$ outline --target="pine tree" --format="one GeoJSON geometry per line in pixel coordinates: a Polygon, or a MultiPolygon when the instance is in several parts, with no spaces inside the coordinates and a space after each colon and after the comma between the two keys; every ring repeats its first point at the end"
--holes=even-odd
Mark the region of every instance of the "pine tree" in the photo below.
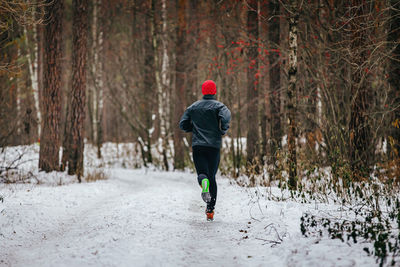
{"type": "Polygon", "coordinates": [[[185,59],[184,55],[186,54],[185,48],[186,36],[186,10],[187,0],[178,0],[177,3],[177,26],[176,49],[176,77],[174,109],[174,122],[173,126],[174,132],[173,131],[174,147],[174,169],[184,169],[184,152],[183,135],[181,131],[178,126],[179,121],[184,111],[185,102],[185,87],[186,83],[185,74],[185,59]]]}
{"type": "Polygon", "coordinates": [[[85,0],[73,0],[73,48],[72,69],[73,75],[71,97],[71,107],[69,113],[70,123],[71,129],[66,133],[70,135],[69,141],[71,142],[68,154],[68,173],[71,175],[77,175],[79,181],[80,181],[84,171],[83,161],[84,143],[84,128],[86,105],[86,69],[87,47],[88,23],[88,2],[85,0]]]}
{"type": "Polygon", "coordinates": [[[61,96],[61,71],[62,49],[62,30],[63,8],[63,0],[47,0],[45,8],[47,19],[44,34],[44,74],[42,99],[43,115],[43,128],[41,133],[40,142],[39,168],[47,172],[59,170],[59,158],[60,136],[59,130],[60,126],[61,96]]]}

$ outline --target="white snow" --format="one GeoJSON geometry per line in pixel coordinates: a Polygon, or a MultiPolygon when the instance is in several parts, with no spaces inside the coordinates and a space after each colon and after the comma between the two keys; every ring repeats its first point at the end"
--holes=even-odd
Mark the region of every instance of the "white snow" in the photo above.
{"type": "Polygon", "coordinates": [[[0,184],[0,195],[4,197],[4,202],[0,202],[0,266],[325,266],[376,266],[375,259],[367,256],[363,250],[364,244],[345,243],[325,237],[304,238],[300,231],[300,217],[307,211],[327,213],[338,209],[338,206],[322,204],[304,204],[290,201],[280,202],[267,200],[266,195],[268,189],[279,195],[279,188],[244,188],[223,177],[218,177],[218,197],[214,222],[207,222],[204,215],[205,206],[200,197],[200,190],[195,174],[187,172],[163,172],[145,169],[125,169],[118,167],[107,167],[108,180],[80,184],[71,183],[60,186],[53,184],[0,184]]]}

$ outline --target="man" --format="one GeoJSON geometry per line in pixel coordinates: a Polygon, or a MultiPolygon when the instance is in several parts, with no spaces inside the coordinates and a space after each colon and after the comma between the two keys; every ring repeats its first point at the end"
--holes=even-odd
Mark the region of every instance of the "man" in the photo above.
{"type": "Polygon", "coordinates": [[[198,177],[198,182],[202,189],[201,197],[207,204],[206,212],[207,220],[213,220],[214,212],[214,208],[216,203],[217,193],[217,186],[215,176],[218,169],[220,158],[220,150],[222,142],[222,136],[226,133],[229,128],[229,124],[231,116],[230,110],[221,102],[215,100],[216,86],[212,80],[208,80],[203,83],[202,87],[203,99],[197,101],[187,108],[180,121],[180,128],[186,132],[192,132],[193,136],[192,141],[193,159],[198,177]]]}

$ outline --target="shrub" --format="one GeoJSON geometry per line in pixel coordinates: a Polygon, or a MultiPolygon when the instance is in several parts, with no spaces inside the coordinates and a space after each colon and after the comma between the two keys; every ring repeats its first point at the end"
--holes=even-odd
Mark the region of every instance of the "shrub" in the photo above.
{"type": "Polygon", "coordinates": [[[104,171],[96,169],[90,172],[88,172],[85,178],[86,182],[93,182],[101,180],[106,180],[108,179],[108,175],[106,175],[104,171]]]}
{"type": "Polygon", "coordinates": [[[369,256],[374,255],[378,264],[382,266],[386,263],[393,266],[399,262],[400,252],[400,235],[399,231],[400,223],[400,207],[399,200],[397,199],[393,202],[388,200],[387,205],[391,211],[385,213],[377,209],[366,211],[364,206],[356,210],[352,210],[355,217],[352,219],[317,217],[306,212],[301,218],[300,228],[303,235],[307,237],[316,234],[322,236],[327,233],[330,238],[335,239],[339,239],[343,242],[350,241],[354,243],[373,244],[373,248],[366,246],[363,249],[369,256]],[[356,218],[361,214],[361,219],[356,218]]]}

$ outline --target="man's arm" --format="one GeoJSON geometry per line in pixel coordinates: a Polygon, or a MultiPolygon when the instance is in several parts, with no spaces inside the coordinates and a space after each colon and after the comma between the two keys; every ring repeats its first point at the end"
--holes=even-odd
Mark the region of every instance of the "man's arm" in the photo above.
{"type": "Polygon", "coordinates": [[[231,113],[229,109],[224,105],[223,106],[219,111],[218,118],[219,116],[220,124],[220,128],[222,135],[226,134],[227,130],[229,129],[229,125],[231,118],[231,113]]]}
{"type": "Polygon", "coordinates": [[[186,109],[186,110],[183,115],[180,121],[179,125],[180,129],[181,129],[186,132],[192,132],[193,128],[193,123],[192,125],[191,119],[189,113],[189,109],[186,109]]]}

